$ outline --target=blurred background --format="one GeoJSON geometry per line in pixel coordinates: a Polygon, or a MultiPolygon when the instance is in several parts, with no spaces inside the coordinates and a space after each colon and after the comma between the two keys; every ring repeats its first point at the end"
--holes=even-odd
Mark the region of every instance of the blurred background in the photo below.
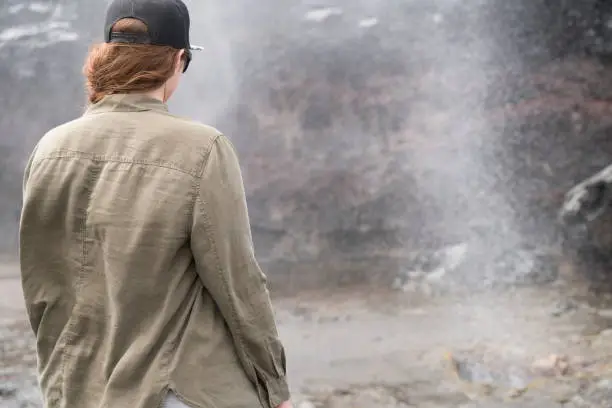
{"type": "MultiPolygon", "coordinates": [[[[584,278],[599,294],[609,292],[612,236],[607,213],[571,239],[557,218],[567,190],[612,162],[612,4],[604,0],[295,0],[190,1],[193,43],[205,48],[197,53],[170,108],[175,113],[213,125],[229,136],[237,147],[243,171],[257,255],[270,280],[273,296],[290,300],[277,306],[291,316],[280,325],[294,355],[296,384],[315,372],[330,378],[379,377],[386,373],[396,380],[409,371],[398,368],[403,357],[413,365],[430,346],[410,343],[405,334],[425,331],[439,339],[424,337],[431,344],[499,336],[531,356],[555,349],[550,322],[567,311],[580,309],[563,291],[554,302],[546,297],[555,291],[537,292],[533,305],[527,291],[488,301],[449,297],[438,317],[425,302],[426,323],[374,319],[378,323],[341,323],[347,315],[314,318],[316,306],[303,306],[304,294],[323,291],[365,299],[377,290],[388,289],[413,296],[547,285],[584,278]],[[342,331],[356,334],[354,351],[336,350],[351,355],[338,364],[334,356],[310,355],[303,342],[313,333],[331,336],[320,344],[343,344],[342,331]],[[369,331],[389,334],[396,343],[385,343],[369,331]],[[468,331],[459,322],[477,319],[468,331]],[[555,312],[541,312],[555,303],[555,312]]],[[[63,0],[47,1],[3,0],[0,4],[0,209],[0,275],[16,277],[17,238],[23,167],[34,145],[47,130],[82,114],[85,104],[81,67],[89,45],[102,39],[102,18],[107,2],[63,0]]],[[[14,343],[25,335],[22,327],[4,333],[7,347],[0,360],[32,363],[31,348],[14,343]]],[[[374,398],[371,406],[490,407],[494,405],[462,405],[450,396],[446,405],[425,400],[406,405],[386,405],[374,398]]],[[[7,279],[0,281],[0,301],[15,292],[7,279]]],[[[0,365],[0,406],[3,381],[15,381],[15,369],[3,377],[0,365]]],[[[606,325],[596,325],[599,333],[612,326],[612,312],[608,309],[606,325]]],[[[576,328],[562,332],[583,334],[584,315],[576,328]]],[[[543,362],[555,370],[562,359],[554,357],[543,362]]],[[[600,351],[599,361],[608,361],[612,350],[600,351]]],[[[612,405],[611,385],[608,396],[602,406],[612,405]]],[[[363,406],[343,399],[350,408],[363,406]]]]}
{"type": "MultiPolygon", "coordinates": [[[[441,253],[463,253],[467,271],[456,278],[471,285],[521,279],[547,279],[558,260],[560,240],[556,213],[567,188],[610,163],[612,140],[608,137],[612,117],[608,100],[612,94],[612,76],[606,64],[612,51],[612,8],[604,0],[558,1],[542,0],[404,1],[360,0],[326,2],[266,0],[189,2],[193,23],[193,43],[206,47],[196,58],[170,108],[175,112],[217,126],[234,141],[241,157],[258,256],[276,286],[285,289],[369,282],[387,284],[403,273],[441,253]]],[[[16,254],[22,171],[32,147],[49,128],[80,115],[86,105],[80,68],[89,45],[102,39],[101,19],[107,2],[3,0],[0,8],[0,252],[8,258],[16,254]]]]}

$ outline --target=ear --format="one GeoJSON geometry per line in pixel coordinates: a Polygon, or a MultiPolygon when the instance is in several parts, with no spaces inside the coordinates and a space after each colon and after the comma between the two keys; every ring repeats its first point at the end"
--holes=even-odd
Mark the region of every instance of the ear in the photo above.
{"type": "Polygon", "coordinates": [[[184,69],[185,59],[184,61],[185,50],[183,49],[177,53],[175,61],[175,73],[182,73],[184,69]]]}

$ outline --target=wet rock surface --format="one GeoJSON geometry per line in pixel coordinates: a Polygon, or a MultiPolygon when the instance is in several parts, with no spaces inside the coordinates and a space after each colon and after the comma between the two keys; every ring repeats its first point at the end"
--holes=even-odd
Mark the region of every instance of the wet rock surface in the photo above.
{"type": "MultiPolygon", "coordinates": [[[[8,316],[0,319],[0,405],[4,408],[41,408],[41,403],[36,374],[36,356],[32,352],[35,345],[33,337],[29,328],[22,319],[17,319],[13,316],[8,316]]],[[[6,311],[3,311],[6,316],[6,311]]]]}
{"type": "MultiPolygon", "coordinates": [[[[515,407],[607,407],[611,403],[610,396],[610,347],[606,343],[607,331],[587,335],[588,329],[576,323],[591,313],[586,305],[571,319],[554,320],[546,313],[532,315],[528,324],[515,305],[515,312],[504,311],[511,297],[525,299],[536,294],[523,291],[498,295],[497,308],[478,325],[479,318],[472,315],[477,310],[487,307],[487,296],[480,297],[471,304],[466,304],[465,300],[454,300],[470,311],[472,317],[461,319],[461,311],[454,316],[460,322],[453,322],[450,312],[441,323],[438,313],[431,309],[402,305],[402,300],[392,302],[397,309],[383,313],[405,323],[402,343],[395,354],[389,338],[397,334],[391,323],[384,333],[380,333],[378,343],[387,345],[389,355],[380,357],[380,348],[372,347],[370,356],[361,359],[361,363],[370,365],[369,371],[360,376],[375,378],[340,386],[327,385],[305,387],[297,399],[297,407],[466,407],[506,408],[515,407]],[[514,324],[525,324],[519,332],[502,334],[485,325],[485,320],[501,318],[511,332],[514,324]],[[430,330],[441,330],[436,334],[419,330],[417,315],[427,320],[430,330]],[[416,336],[423,337],[421,347],[417,346],[416,336]],[[445,343],[439,339],[446,335],[453,337],[445,343]],[[547,328],[537,327],[539,318],[547,328]],[[544,354],[548,350],[567,354],[544,354]],[[456,332],[463,329],[469,333],[462,335],[456,332]],[[413,315],[412,319],[407,319],[404,314],[413,315]]],[[[331,384],[351,382],[352,370],[359,369],[360,359],[344,363],[344,378],[330,380],[331,384]]],[[[346,324],[345,328],[353,337],[356,333],[355,325],[346,324]]],[[[340,327],[345,324],[341,318],[337,323],[340,327]]],[[[531,308],[536,305],[528,301],[531,308]]]]}
{"type": "MultiPolygon", "coordinates": [[[[612,318],[609,305],[586,302],[574,289],[558,284],[532,287],[493,289],[468,296],[456,293],[434,298],[426,293],[376,290],[312,292],[288,298],[278,298],[275,303],[281,335],[287,346],[290,375],[296,407],[354,408],[378,406],[386,407],[451,408],[488,408],[609,407],[612,403],[612,318]]],[[[34,343],[22,311],[14,302],[10,308],[4,303],[0,309],[0,368],[0,406],[41,408],[35,373],[34,343]]]]}

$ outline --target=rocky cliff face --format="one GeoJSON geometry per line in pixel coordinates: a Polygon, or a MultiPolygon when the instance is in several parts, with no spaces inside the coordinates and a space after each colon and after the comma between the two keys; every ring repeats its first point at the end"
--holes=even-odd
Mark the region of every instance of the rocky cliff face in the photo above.
{"type": "MultiPolygon", "coordinates": [[[[305,286],[382,279],[423,267],[422,251],[464,245],[469,251],[466,271],[496,270],[515,277],[527,257],[533,270],[539,258],[555,253],[559,236],[555,215],[565,189],[610,162],[608,99],[612,93],[606,59],[610,43],[604,1],[566,1],[552,6],[547,0],[459,2],[448,0],[393,3],[336,1],[331,7],[274,0],[253,3],[243,0],[224,7],[221,2],[191,3],[194,23],[194,41],[208,48],[197,56],[172,109],[218,126],[233,139],[241,155],[258,255],[276,284],[305,286]]],[[[0,55],[1,127],[0,220],[7,237],[14,236],[19,202],[21,165],[35,141],[49,128],[80,113],[84,99],[78,72],[88,43],[98,37],[99,16],[105,5],[11,1],[0,5],[0,55]]],[[[15,242],[7,238],[3,248],[14,249],[15,242]]]]}

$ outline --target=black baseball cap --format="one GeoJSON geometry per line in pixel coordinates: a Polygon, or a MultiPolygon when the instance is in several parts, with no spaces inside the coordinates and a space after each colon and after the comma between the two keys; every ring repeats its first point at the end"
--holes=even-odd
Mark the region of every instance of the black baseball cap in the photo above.
{"type": "Polygon", "coordinates": [[[113,0],[108,7],[105,25],[105,42],[112,43],[146,44],[172,47],[176,49],[184,49],[186,55],[185,72],[188,67],[192,57],[191,51],[203,49],[202,47],[192,46],[189,39],[190,25],[190,19],[187,7],[182,0],[113,0]],[[131,18],[142,21],[147,27],[147,33],[140,34],[121,32],[113,32],[112,28],[120,19],[131,18]]]}

